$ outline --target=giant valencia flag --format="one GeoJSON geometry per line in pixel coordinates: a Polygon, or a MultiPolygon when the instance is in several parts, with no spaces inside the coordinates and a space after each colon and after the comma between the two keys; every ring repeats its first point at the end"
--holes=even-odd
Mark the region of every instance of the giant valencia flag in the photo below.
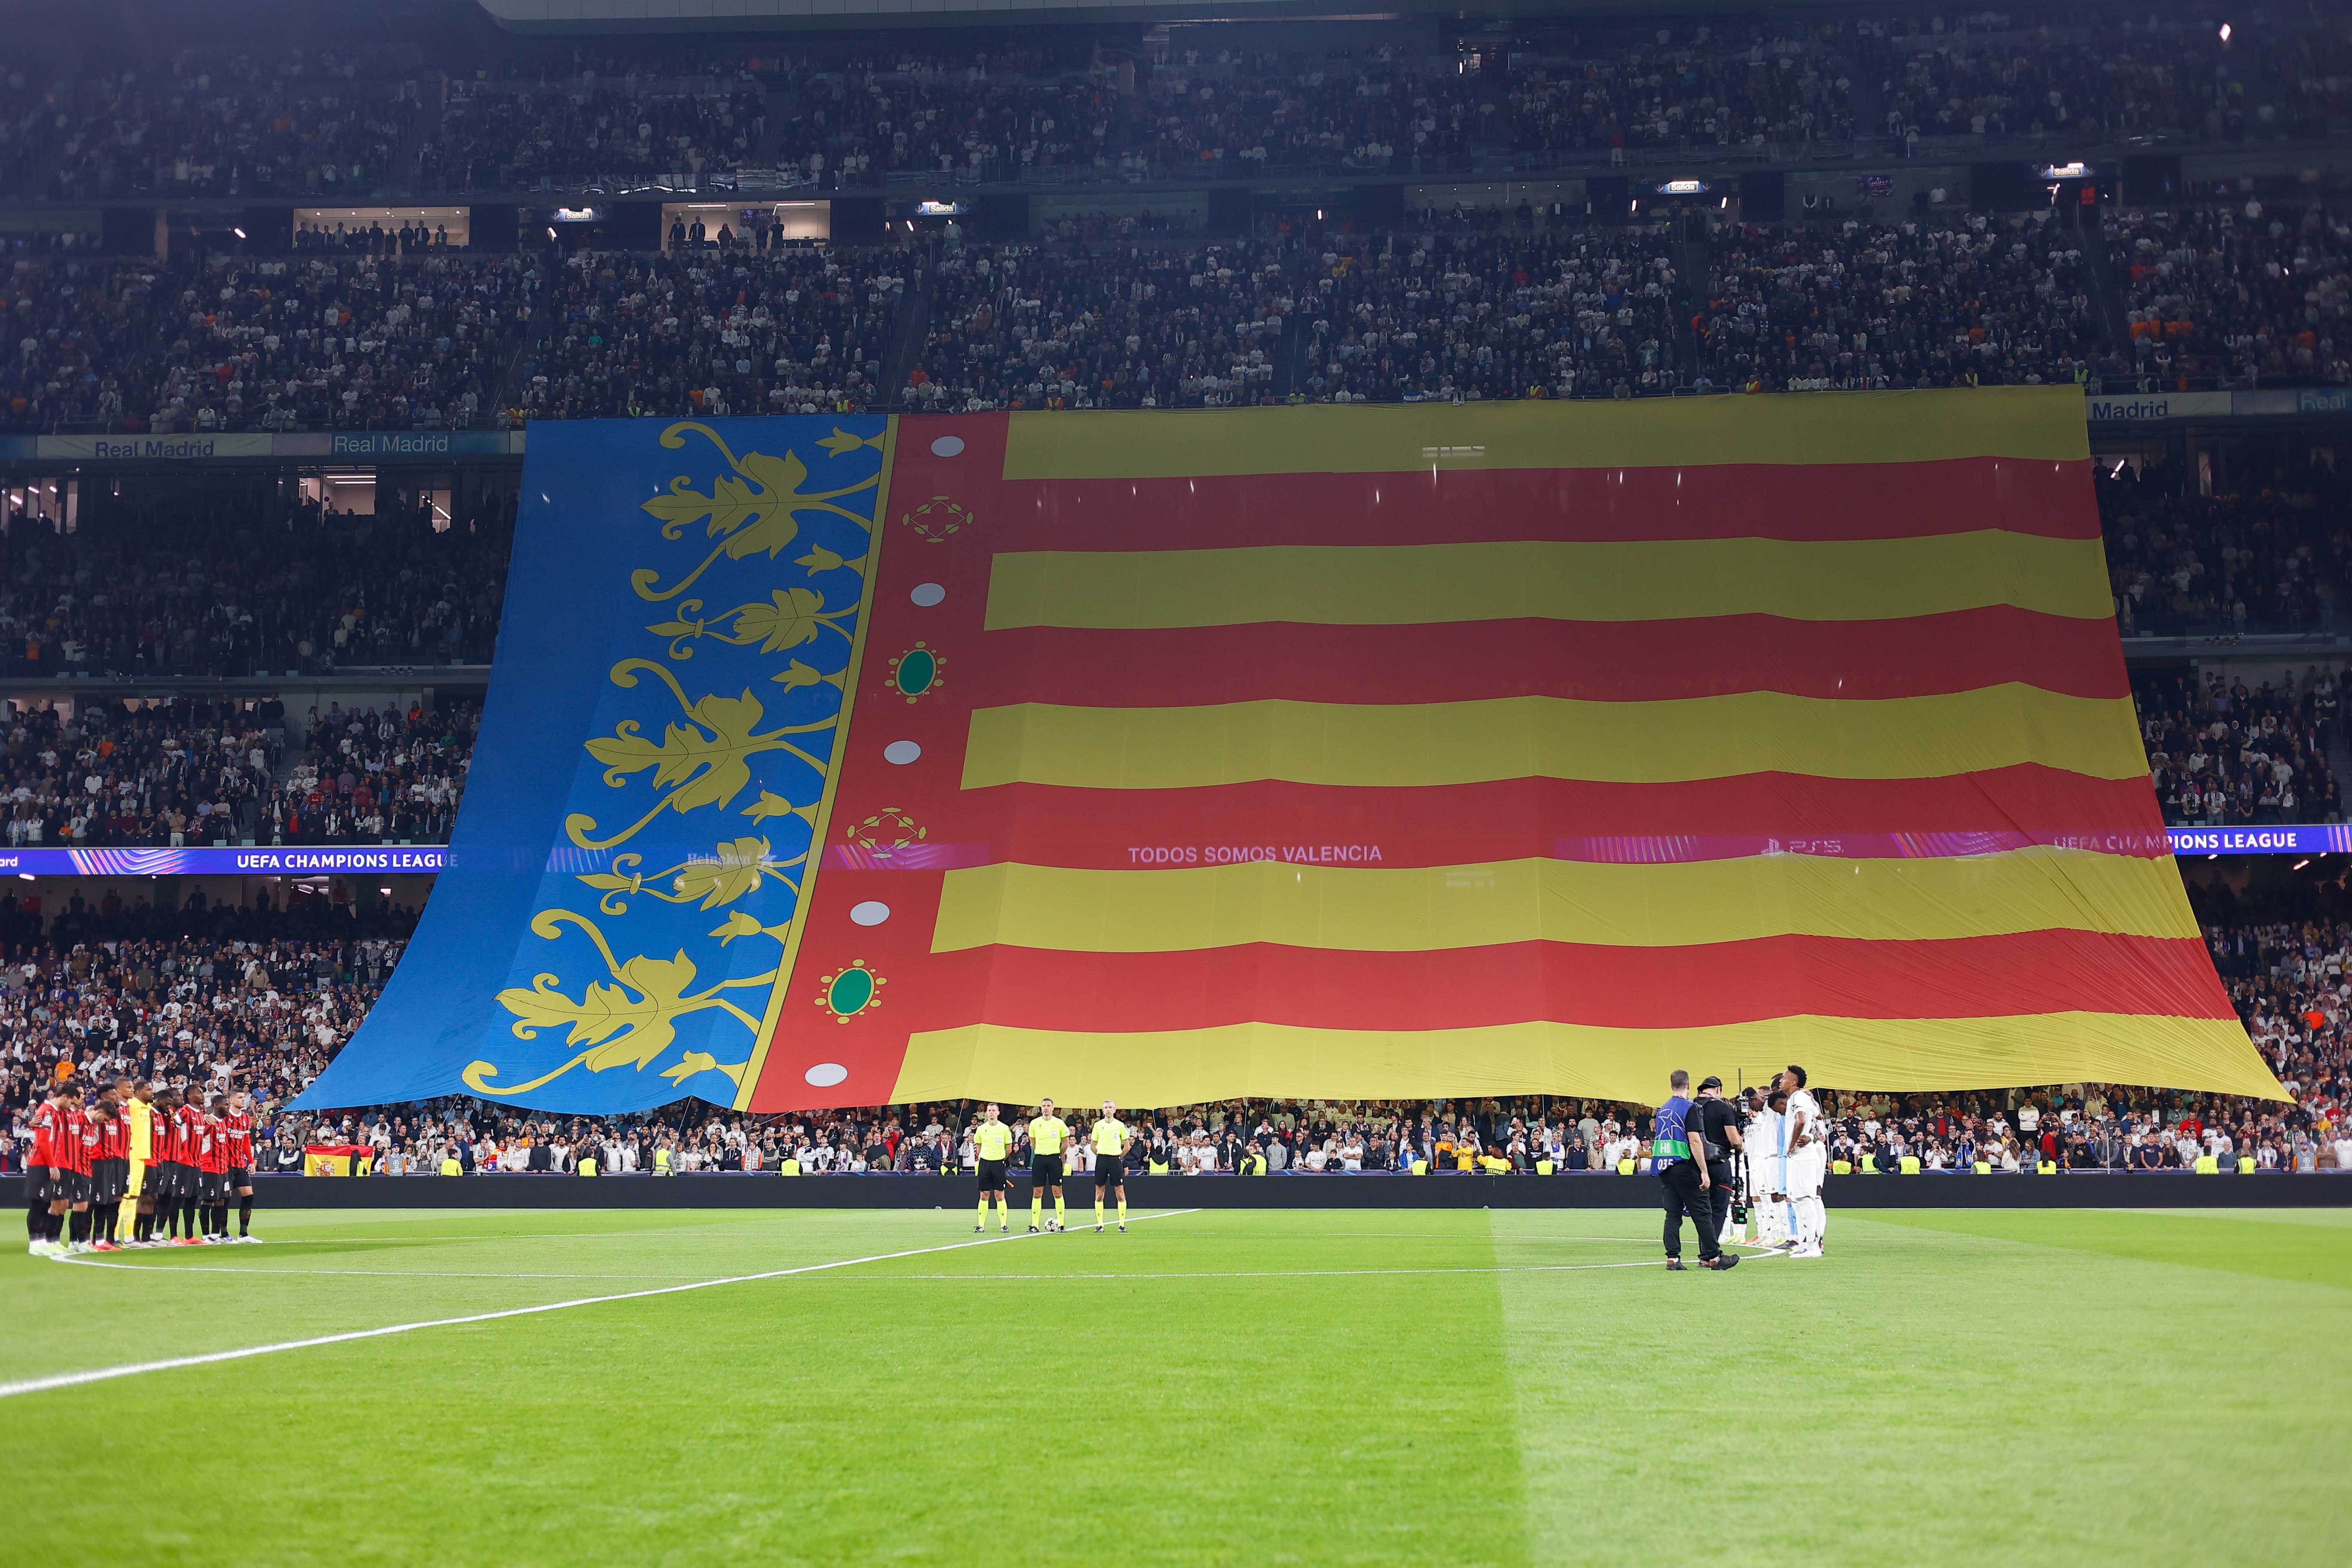
{"type": "Polygon", "coordinates": [[[902,421],[855,727],[808,911],[800,984],[746,1100],[753,1109],[967,1096],[1151,1105],[1234,1096],[1404,1097],[1545,1091],[1650,1100],[1673,1066],[1751,1081],[1795,1059],[1829,1085],[1897,1089],[2113,1079],[2276,1095],[2215,975],[2164,841],[2113,621],[2078,393],[2025,389],[1629,403],[985,416],[902,421]]]}
{"type": "Polygon", "coordinates": [[[304,1103],[345,1106],[461,1091],[562,1110],[624,1111],[692,1094],[759,1110],[965,1097],[1145,1106],[1233,1097],[1413,1098],[1535,1091],[1652,1100],[1673,1067],[1752,1081],[1792,1060],[1834,1088],[1913,1089],[2101,1079],[2277,1096],[2218,981],[2168,853],[2112,619],[2079,393],[2032,388],[1632,402],[585,423],[533,427],[499,662],[451,861],[385,996],[304,1103]]]}

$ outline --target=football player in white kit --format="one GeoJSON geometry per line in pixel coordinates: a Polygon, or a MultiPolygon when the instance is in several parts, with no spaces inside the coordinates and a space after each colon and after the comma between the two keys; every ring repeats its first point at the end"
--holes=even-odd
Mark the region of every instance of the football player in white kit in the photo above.
{"type": "Polygon", "coordinates": [[[1757,1244],[1772,1248],[1787,1244],[1786,1209],[1781,1173],[1782,1117],[1760,1089],[1750,1089],[1748,1100],[1749,1122],[1746,1135],[1747,1186],[1749,1210],[1755,1220],[1757,1244]]]}
{"type": "Polygon", "coordinates": [[[1781,1074],[1778,1085],[1786,1097],[1784,1143],[1786,1150],[1786,1191],[1795,1235],[1790,1258],[1822,1258],[1826,1215],[1821,1194],[1827,1170],[1828,1128],[1817,1102],[1806,1088],[1807,1075],[1802,1068],[1792,1064],[1781,1074]]]}

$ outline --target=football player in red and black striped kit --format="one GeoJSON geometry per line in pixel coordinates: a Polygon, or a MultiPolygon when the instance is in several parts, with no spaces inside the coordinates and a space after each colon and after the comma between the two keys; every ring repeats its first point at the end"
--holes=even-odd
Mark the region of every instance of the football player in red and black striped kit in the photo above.
{"type": "Polygon", "coordinates": [[[64,1202],[69,1210],[69,1240],[67,1250],[75,1253],[90,1251],[90,1210],[91,1175],[100,1139],[96,1118],[84,1108],[79,1089],[69,1084],[61,1090],[68,1098],[61,1137],[55,1145],[55,1155],[64,1162],[64,1202]]]}
{"type": "Polygon", "coordinates": [[[207,1244],[216,1244],[227,1242],[226,1225],[228,1189],[228,1130],[226,1124],[227,1097],[223,1094],[210,1095],[201,1124],[200,1167],[202,1173],[202,1239],[207,1244]]]}
{"type": "Polygon", "coordinates": [[[205,1195],[203,1161],[206,1151],[204,1136],[205,1115],[197,1094],[184,1091],[177,1094],[171,1118],[173,1160],[177,1168],[177,1194],[172,1205],[178,1234],[172,1238],[174,1245],[191,1246],[203,1244],[198,1226],[198,1211],[205,1195]]]}
{"type": "Polygon", "coordinates": [[[128,1185],[130,1125],[121,1104],[126,1081],[121,1079],[98,1092],[91,1113],[97,1137],[91,1173],[90,1223],[92,1250],[105,1252],[121,1250],[115,1234],[122,1197],[128,1185]]]}
{"type": "Polygon", "coordinates": [[[174,1115],[180,1092],[165,1083],[155,1084],[151,1104],[150,1128],[151,1159],[142,1194],[147,1246],[167,1246],[179,1215],[181,1175],[176,1145],[174,1115]]]}
{"type": "Polygon", "coordinates": [[[69,1187],[69,1159],[60,1152],[67,1116],[76,1095],[70,1085],[54,1086],[33,1114],[31,1157],[26,1175],[28,1252],[40,1256],[56,1256],[65,1250],[62,1239],[69,1187]]]}
{"type": "MultiPolygon", "coordinates": [[[[251,1171],[253,1162],[252,1142],[253,1121],[249,1108],[249,1096],[242,1089],[232,1094],[223,1119],[226,1130],[226,1185],[238,1203],[238,1235],[233,1239],[241,1244],[258,1244],[261,1239],[250,1234],[253,1196],[251,1171]]],[[[226,1236],[226,1217],[221,1229],[226,1236]]]]}

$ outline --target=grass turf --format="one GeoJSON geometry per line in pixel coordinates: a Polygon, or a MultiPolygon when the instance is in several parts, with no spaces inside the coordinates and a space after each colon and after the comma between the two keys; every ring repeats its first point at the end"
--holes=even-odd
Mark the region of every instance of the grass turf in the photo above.
{"type": "Polygon", "coordinates": [[[167,1370],[0,1399],[0,1458],[39,1506],[11,1521],[4,1558],[19,1562],[455,1564],[807,1563],[1529,1563],[1958,1561],[2287,1560],[2331,1547],[2349,1501],[2352,1214],[1984,1212],[1835,1215],[1826,1260],[1758,1259],[1725,1277],[1657,1269],[1654,1218],[1634,1211],[1205,1212],[972,1247],[967,1213],[286,1213],[268,1215],[270,1247],[127,1254],[103,1268],[0,1255],[0,1382],[904,1252],[883,1261],[167,1370]]]}

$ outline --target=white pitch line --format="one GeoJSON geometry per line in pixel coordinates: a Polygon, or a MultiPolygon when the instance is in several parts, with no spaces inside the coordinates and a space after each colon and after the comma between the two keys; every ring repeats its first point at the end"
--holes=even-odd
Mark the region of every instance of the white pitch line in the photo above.
{"type": "MultiPolygon", "coordinates": [[[[1127,1272],[1076,1272],[1045,1274],[908,1274],[878,1277],[869,1282],[890,1283],[906,1280],[976,1282],[1069,1279],[1181,1279],[1478,1275],[1664,1267],[1664,1258],[1624,1262],[1559,1265],[1401,1267],[1385,1268],[1127,1272]]],[[[427,1270],[365,1270],[328,1268],[134,1264],[80,1258],[58,1261],[131,1272],[171,1273],[203,1272],[256,1277],[347,1277],[425,1279],[691,1279],[691,1275],[481,1272],[427,1270]]],[[[1578,1237],[1559,1239],[1643,1245],[1631,1238],[1578,1237]]],[[[1748,1258],[1786,1255],[1767,1249],[1741,1254],[1748,1258]]]]}
{"type": "Polygon", "coordinates": [[[56,1261],[124,1271],[174,1275],[195,1272],[270,1278],[281,1276],[443,1279],[606,1280],[636,1279],[695,1279],[697,1275],[672,1273],[551,1273],[496,1271],[373,1270],[328,1268],[134,1264],[83,1258],[56,1259],[56,1261]]]}
{"type": "MultiPolygon", "coordinates": [[[[755,1282],[1024,1239],[1035,1236],[1072,1233],[1026,1232],[979,1239],[595,1297],[348,1331],[299,1340],[0,1384],[0,1398],[59,1389],[149,1373],[236,1361],[276,1352],[362,1341],[429,1329],[519,1318],[583,1307],[670,1295],[730,1285],[755,1282]]],[[[1196,1208],[1135,1216],[1138,1221],[1198,1213],[1196,1208]]],[[[85,1258],[58,1259],[74,1265],[86,1264],[85,1258]]]]}
{"type": "MultiPolygon", "coordinates": [[[[1529,1272],[1580,1271],[1664,1267],[1667,1259],[1661,1258],[1625,1262],[1550,1265],[1277,1270],[1124,1272],[1033,1274],[909,1274],[886,1277],[873,1282],[883,1283],[908,1280],[980,1282],[1007,1280],[1105,1279],[1192,1279],[1449,1275],[1494,1275],[1529,1272]]],[[[1768,1250],[1740,1254],[1743,1259],[1787,1255],[1768,1250]]]]}

